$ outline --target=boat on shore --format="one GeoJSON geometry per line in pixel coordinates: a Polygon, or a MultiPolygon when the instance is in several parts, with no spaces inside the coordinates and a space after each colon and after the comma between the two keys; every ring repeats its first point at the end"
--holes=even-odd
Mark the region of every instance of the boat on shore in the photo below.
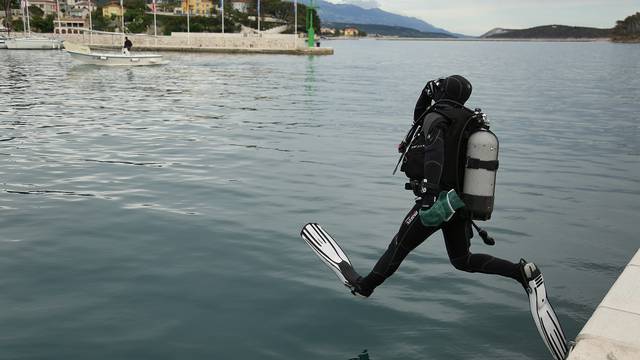
{"type": "Polygon", "coordinates": [[[156,54],[142,54],[120,53],[94,52],[87,46],[64,41],[64,50],[75,60],[82,63],[87,64],[103,66],[139,66],[162,65],[167,64],[169,61],[164,60],[162,55],[156,54]]]}
{"type": "Polygon", "coordinates": [[[44,38],[30,37],[21,37],[19,38],[13,38],[5,39],[5,45],[7,49],[14,50],[52,50],[61,49],[62,45],[62,41],[55,39],[44,38]]]}

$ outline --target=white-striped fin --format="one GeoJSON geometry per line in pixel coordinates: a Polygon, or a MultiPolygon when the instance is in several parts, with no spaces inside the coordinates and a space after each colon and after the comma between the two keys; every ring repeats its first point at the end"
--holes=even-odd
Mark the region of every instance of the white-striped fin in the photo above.
{"type": "Polygon", "coordinates": [[[568,348],[566,338],[555,313],[547,298],[546,291],[542,274],[540,274],[528,282],[528,293],[532,315],[537,328],[545,344],[555,360],[564,360],[568,353],[568,348]]]}
{"type": "Polygon", "coordinates": [[[348,258],[334,239],[317,223],[309,223],[302,228],[301,235],[305,241],[314,251],[318,256],[338,277],[347,286],[349,283],[340,270],[339,263],[344,262],[351,264],[348,258]]]}

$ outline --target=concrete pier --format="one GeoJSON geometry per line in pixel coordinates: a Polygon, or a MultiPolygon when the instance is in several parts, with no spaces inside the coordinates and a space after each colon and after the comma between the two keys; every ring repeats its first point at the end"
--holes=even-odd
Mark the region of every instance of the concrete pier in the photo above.
{"type": "Polygon", "coordinates": [[[635,255],[599,305],[576,339],[576,346],[566,360],[593,360],[597,359],[610,360],[640,360],[640,249],[635,255]]]}
{"type": "MultiPolygon", "coordinates": [[[[168,36],[155,36],[143,34],[129,34],[125,35],[133,42],[133,51],[167,51],[190,52],[272,54],[305,55],[333,55],[333,49],[320,47],[308,48],[305,38],[289,34],[251,33],[173,33],[168,36]]],[[[86,45],[93,48],[103,48],[118,49],[122,47],[122,34],[108,33],[96,33],[92,34],[84,33],[82,34],[63,34],[59,35],[63,40],[86,45]]]]}

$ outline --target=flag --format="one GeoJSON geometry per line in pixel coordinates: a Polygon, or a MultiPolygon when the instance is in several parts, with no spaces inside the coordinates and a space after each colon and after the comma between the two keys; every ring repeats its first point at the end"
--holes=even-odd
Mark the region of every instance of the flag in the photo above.
{"type": "Polygon", "coordinates": [[[156,0],[153,0],[152,3],[152,10],[155,14],[156,12],[156,0]]]}
{"type": "Polygon", "coordinates": [[[20,7],[22,9],[24,9],[26,6],[26,0],[21,0],[20,7]]]}

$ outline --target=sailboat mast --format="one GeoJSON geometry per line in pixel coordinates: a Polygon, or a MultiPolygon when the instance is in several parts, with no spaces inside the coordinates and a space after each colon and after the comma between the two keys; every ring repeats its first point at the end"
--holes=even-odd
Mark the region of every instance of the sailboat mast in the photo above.
{"type": "Polygon", "coordinates": [[[21,6],[22,14],[21,12],[22,17],[23,29],[23,34],[26,34],[27,30],[26,29],[26,18],[25,14],[26,4],[26,0],[22,0],[21,2],[21,6]]]}
{"type": "Polygon", "coordinates": [[[154,25],[154,29],[155,45],[157,46],[157,6],[156,0],[153,0],[153,7],[154,25]]]}
{"type": "MultiPolygon", "coordinates": [[[[60,11],[60,7],[59,0],[56,0],[56,11],[58,27],[58,33],[61,34],[61,24],[60,11]]],[[[55,34],[55,31],[54,32],[55,34]]]]}
{"type": "Polygon", "coordinates": [[[92,44],[92,32],[93,34],[92,25],[92,1],[94,0],[89,0],[89,12],[90,10],[89,19],[89,27],[90,33],[89,31],[90,44],[92,44]]]}
{"type": "Polygon", "coordinates": [[[30,23],[29,7],[29,3],[28,0],[25,0],[26,19],[28,36],[30,37],[31,36],[30,23]]]}

